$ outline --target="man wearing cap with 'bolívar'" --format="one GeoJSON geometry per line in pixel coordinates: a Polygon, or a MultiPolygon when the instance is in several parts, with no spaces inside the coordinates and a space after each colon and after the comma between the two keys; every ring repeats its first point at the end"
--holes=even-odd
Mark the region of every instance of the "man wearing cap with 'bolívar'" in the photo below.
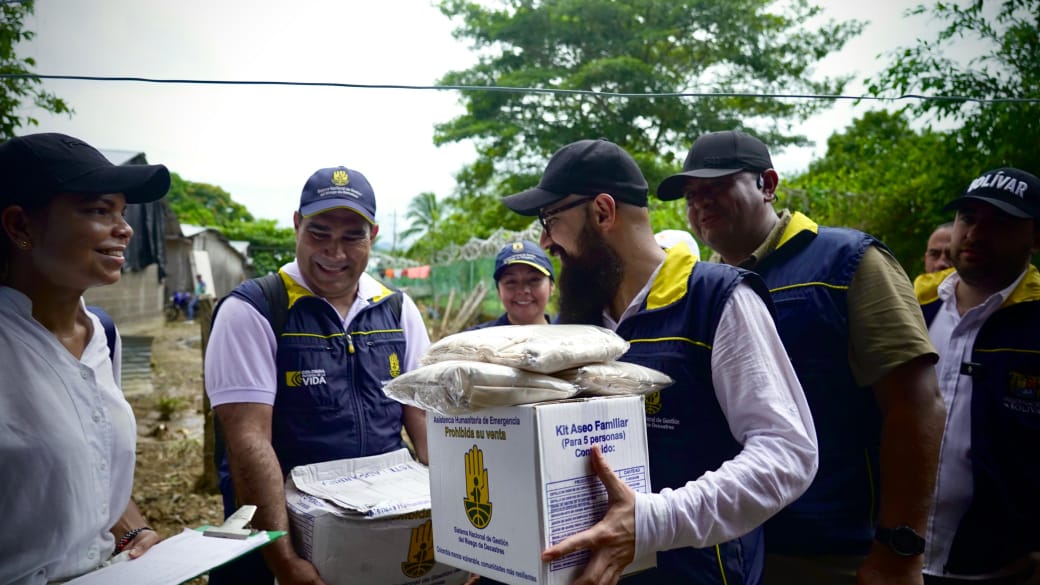
{"type": "MultiPolygon", "coordinates": [[[[402,448],[401,428],[403,424],[422,463],[427,462],[425,415],[421,410],[399,404],[383,395],[382,383],[414,368],[430,343],[415,303],[402,292],[391,290],[364,272],[377,231],[375,194],[362,173],[343,167],[317,170],[306,182],[294,220],[297,259],[281,268],[276,277],[250,280],[236,288],[217,309],[204,363],[207,392],[226,437],[227,458],[220,477],[226,515],[243,503],[259,506],[252,525],[258,529],[289,530],[283,482],[293,467],[331,460],[375,455],[402,448]],[[280,296],[265,290],[277,290],[286,306],[271,307],[268,299],[280,296]]],[[[289,538],[282,538],[257,552],[212,573],[210,584],[272,584],[272,570],[280,585],[322,582],[314,567],[296,554],[289,538]]]]}
{"type": "Polygon", "coordinates": [[[953,269],[922,275],[915,281],[915,289],[929,325],[929,334],[941,357],[936,366],[940,387],[949,413],[941,451],[935,500],[928,524],[924,569],[926,585],[1040,583],[1040,469],[1034,447],[1040,443],[1040,272],[1029,261],[1040,249],[1040,178],[1016,168],[1000,168],[981,174],[946,209],[956,211],[950,247],[953,269]]]}
{"type": "Polygon", "coordinates": [[[498,295],[506,312],[497,319],[476,325],[471,329],[479,329],[494,326],[507,325],[547,324],[551,322],[549,316],[544,311],[552,293],[555,280],[554,269],[550,260],[543,250],[535,243],[528,241],[514,241],[503,246],[496,258],[494,276],[498,295]]]}
{"type": "Polygon", "coordinates": [[[536,188],[504,198],[504,205],[523,215],[537,215],[543,227],[540,245],[559,257],[560,322],[599,325],[613,330],[632,345],[620,359],[656,369],[674,378],[675,386],[648,398],[646,409],[651,485],[658,493],[638,495],[612,473],[597,446],[590,459],[612,502],[602,521],[544,551],[542,559],[548,562],[577,550],[592,549],[579,585],[616,583],[624,567],[637,557],[656,553],[658,568],[625,578],[624,583],[759,584],[762,563],[761,522],[805,491],[816,469],[816,444],[808,407],[773,324],[767,292],[756,275],[721,264],[697,262],[685,242],[662,251],[651,226],[647,205],[648,186],[635,160],[619,146],[604,140],[582,140],[563,147],[551,158],[536,188]]]}
{"type": "Polygon", "coordinates": [[[689,223],[696,236],[715,250],[717,259],[761,274],[777,306],[777,327],[811,407],[820,449],[819,472],[807,493],[767,522],[765,584],[856,584],[865,585],[920,584],[924,535],[945,415],[933,368],[936,356],[905,272],[884,246],[870,235],[854,230],[819,226],[801,213],[772,208],[779,179],[764,143],[741,131],[707,133],[694,141],[681,172],[664,180],[657,190],[660,200],[685,199],[689,223]]]}

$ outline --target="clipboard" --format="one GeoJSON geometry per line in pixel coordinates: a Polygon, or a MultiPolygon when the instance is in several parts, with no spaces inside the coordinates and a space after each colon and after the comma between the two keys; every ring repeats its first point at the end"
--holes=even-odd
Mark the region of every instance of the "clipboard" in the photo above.
{"type": "Polygon", "coordinates": [[[259,531],[244,529],[244,525],[253,514],[242,523],[241,508],[220,527],[204,526],[194,529],[185,528],[181,533],[159,542],[146,553],[136,559],[110,564],[65,583],[68,585],[110,585],[114,583],[132,583],[136,585],[175,585],[189,581],[285,535],[285,531],[259,531]],[[244,531],[250,533],[244,536],[235,531],[244,531]]]}

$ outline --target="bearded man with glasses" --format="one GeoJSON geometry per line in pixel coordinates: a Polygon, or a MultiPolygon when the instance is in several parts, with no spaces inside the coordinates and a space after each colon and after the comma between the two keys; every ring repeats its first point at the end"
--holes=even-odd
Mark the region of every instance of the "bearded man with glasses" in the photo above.
{"type": "Polygon", "coordinates": [[[756,275],[726,265],[697,262],[685,243],[663,250],[656,241],[648,214],[648,184],[632,157],[616,144],[603,140],[582,140],[563,147],[551,158],[537,188],[506,197],[502,203],[520,214],[539,217],[543,227],[539,245],[559,257],[560,322],[599,325],[613,330],[632,344],[622,360],[657,369],[677,380],[674,386],[647,399],[651,485],[661,493],[636,494],[613,474],[598,447],[593,450],[592,466],[606,487],[611,505],[602,521],[544,551],[543,560],[550,561],[580,549],[593,551],[578,584],[616,584],[625,566],[637,557],[657,553],[657,568],[625,578],[625,583],[759,584],[763,557],[761,523],[807,489],[817,466],[816,441],[807,404],[773,324],[768,293],[756,275]]]}

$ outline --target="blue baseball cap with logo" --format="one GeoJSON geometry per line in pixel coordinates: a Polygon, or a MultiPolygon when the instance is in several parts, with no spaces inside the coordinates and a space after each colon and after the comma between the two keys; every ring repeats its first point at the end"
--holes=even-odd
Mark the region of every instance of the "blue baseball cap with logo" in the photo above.
{"type": "Polygon", "coordinates": [[[554,281],[554,271],[551,261],[544,251],[535,243],[528,241],[515,241],[504,246],[496,257],[494,276],[496,283],[505,269],[514,264],[524,264],[532,267],[544,274],[554,281]]]}
{"type": "Polygon", "coordinates": [[[360,172],[341,166],[321,169],[312,174],[305,184],[301,195],[299,211],[302,216],[309,217],[334,209],[346,208],[360,215],[371,224],[375,224],[376,206],[374,191],[365,176],[360,172]]]}

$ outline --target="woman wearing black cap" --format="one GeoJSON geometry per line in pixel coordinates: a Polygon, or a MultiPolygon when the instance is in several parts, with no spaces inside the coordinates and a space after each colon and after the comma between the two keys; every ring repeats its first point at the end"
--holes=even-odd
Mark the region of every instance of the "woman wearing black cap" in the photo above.
{"type": "Polygon", "coordinates": [[[124,218],[127,204],[155,201],[169,190],[169,172],[162,165],[113,166],[102,154],[82,141],[60,134],[35,134],[12,139],[0,146],[0,373],[0,459],[4,475],[0,483],[0,516],[5,523],[0,535],[0,583],[38,584],[68,579],[95,569],[113,553],[125,549],[133,559],[159,541],[131,500],[136,434],[135,418],[119,387],[119,341],[113,327],[111,345],[104,325],[82,302],[85,289],[118,282],[133,231],[124,218]]]}
{"type": "Polygon", "coordinates": [[[502,325],[548,324],[551,320],[545,313],[545,309],[554,287],[554,269],[548,256],[535,243],[528,241],[517,241],[505,245],[500,251],[496,258],[494,277],[498,294],[506,312],[497,319],[476,325],[473,329],[502,325]]]}

